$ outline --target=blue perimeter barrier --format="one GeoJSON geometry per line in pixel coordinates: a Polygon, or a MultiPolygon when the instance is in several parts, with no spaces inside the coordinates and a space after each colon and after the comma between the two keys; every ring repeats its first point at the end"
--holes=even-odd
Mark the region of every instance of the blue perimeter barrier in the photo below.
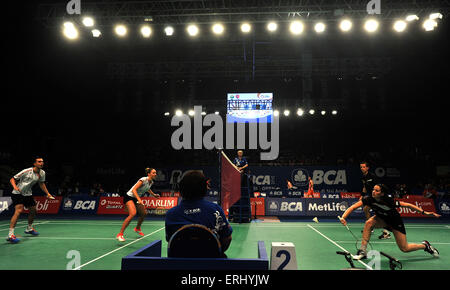
{"type": "Polygon", "coordinates": [[[161,257],[161,250],[162,240],[156,240],[140,249],[122,258],[121,270],[269,270],[269,259],[266,252],[265,243],[262,241],[258,241],[258,259],[252,259],[220,258],[175,258],[161,257]]]}

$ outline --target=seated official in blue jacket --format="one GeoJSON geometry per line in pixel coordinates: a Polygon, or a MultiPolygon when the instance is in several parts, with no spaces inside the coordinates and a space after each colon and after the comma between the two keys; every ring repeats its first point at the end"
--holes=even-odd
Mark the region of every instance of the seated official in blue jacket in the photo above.
{"type": "Polygon", "coordinates": [[[203,199],[207,193],[207,179],[201,171],[193,170],[185,173],[179,184],[180,188],[181,202],[167,212],[165,221],[166,239],[168,242],[172,235],[180,228],[185,225],[192,224],[197,224],[204,225],[217,235],[222,247],[223,252],[227,251],[232,239],[232,228],[227,219],[222,208],[218,205],[203,199]]]}

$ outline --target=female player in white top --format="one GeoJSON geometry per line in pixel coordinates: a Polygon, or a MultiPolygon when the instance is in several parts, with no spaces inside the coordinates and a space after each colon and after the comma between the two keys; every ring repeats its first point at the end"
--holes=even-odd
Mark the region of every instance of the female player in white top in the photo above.
{"type": "Polygon", "coordinates": [[[153,181],[157,174],[155,169],[151,168],[146,168],[145,171],[148,177],[143,177],[139,179],[135,185],[124,195],[123,200],[124,203],[128,212],[128,216],[123,223],[119,233],[118,233],[116,237],[118,241],[124,242],[125,240],[123,234],[125,230],[138,211],[139,215],[137,225],[134,230],[137,233],[141,236],[145,236],[141,230],[141,226],[144,219],[147,214],[145,207],[142,202],[141,197],[147,192],[158,198],[161,197],[150,189],[153,184],[153,181]]]}

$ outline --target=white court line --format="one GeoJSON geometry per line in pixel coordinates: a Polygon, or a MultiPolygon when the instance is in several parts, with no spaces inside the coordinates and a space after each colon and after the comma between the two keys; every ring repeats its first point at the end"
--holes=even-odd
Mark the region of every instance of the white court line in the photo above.
{"type": "Polygon", "coordinates": [[[94,262],[111,254],[128,246],[149,236],[150,236],[164,229],[166,227],[163,227],[151,233],[146,235],[143,237],[118,248],[105,254],[98,257],[84,264],[73,269],[74,270],[79,270],[83,267],[94,262]]]}
{"type": "MultiPolygon", "coordinates": [[[[279,228],[304,228],[308,227],[308,224],[303,225],[275,224],[267,224],[253,223],[252,226],[255,227],[279,228]]],[[[427,225],[421,226],[415,225],[417,226],[411,225],[405,225],[406,229],[450,229],[450,226],[446,225],[427,225]]],[[[335,225],[329,224],[331,225],[321,224],[315,225],[315,227],[320,228],[335,228],[342,227],[342,225],[336,223],[335,225]]],[[[360,225],[354,225],[348,224],[350,228],[362,229],[363,227],[363,223],[360,225]]],[[[235,224],[231,223],[232,227],[239,226],[248,226],[245,224],[235,224]]]]}
{"type": "MultiPolygon", "coordinates": [[[[42,221],[44,222],[33,223],[33,227],[35,225],[40,225],[50,223],[47,221],[42,221]]],[[[19,228],[23,228],[28,226],[28,225],[27,221],[25,224],[21,226],[17,226],[17,223],[15,229],[19,228]]],[[[9,231],[9,226],[8,228],[4,228],[0,229],[0,231],[9,231]]]]}
{"type": "MultiPolygon", "coordinates": [[[[396,243],[395,241],[389,242],[386,241],[386,242],[371,241],[370,243],[373,244],[392,244],[396,245],[396,243]]],[[[450,245],[450,242],[431,242],[432,245],[450,245]]],[[[354,244],[356,242],[354,241],[335,241],[338,243],[350,243],[354,244]]],[[[411,243],[415,243],[419,244],[422,242],[409,242],[411,243]]]]}
{"type": "MultiPolygon", "coordinates": [[[[2,227],[7,227],[8,229],[10,225],[10,221],[6,221],[8,222],[5,224],[0,225],[0,229],[2,227]]],[[[19,224],[19,225],[22,224],[26,224],[29,222],[25,221],[17,221],[16,225],[19,224]]]]}
{"type": "MultiPolygon", "coordinates": [[[[312,229],[325,238],[336,246],[342,250],[346,252],[348,252],[347,250],[338,244],[334,241],[329,238],[319,231],[310,225],[308,224],[307,226],[312,229]]],[[[369,270],[373,270],[372,268],[365,263],[360,260],[356,260],[363,265],[369,270]]]]}
{"type": "MultiPolygon", "coordinates": [[[[94,238],[76,237],[46,237],[40,236],[35,239],[42,239],[59,240],[116,240],[116,238],[94,238]]],[[[138,240],[143,238],[138,238],[136,239],[129,239],[132,240],[138,240]]]]}

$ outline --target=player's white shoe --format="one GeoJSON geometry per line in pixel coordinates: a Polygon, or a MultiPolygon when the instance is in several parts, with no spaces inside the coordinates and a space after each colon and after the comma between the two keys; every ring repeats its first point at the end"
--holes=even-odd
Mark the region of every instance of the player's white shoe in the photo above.
{"type": "Polygon", "coordinates": [[[438,258],[439,256],[439,251],[435,248],[432,246],[431,245],[428,241],[425,240],[421,243],[424,244],[426,248],[423,250],[431,254],[433,257],[438,258]]]}
{"type": "Polygon", "coordinates": [[[354,260],[358,260],[367,259],[367,255],[366,251],[365,251],[361,249],[358,250],[356,255],[352,255],[352,257],[354,260]]]}
{"type": "Polygon", "coordinates": [[[117,240],[121,242],[125,242],[125,238],[124,240],[123,234],[118,234],[116,237],[117,240]]]}

